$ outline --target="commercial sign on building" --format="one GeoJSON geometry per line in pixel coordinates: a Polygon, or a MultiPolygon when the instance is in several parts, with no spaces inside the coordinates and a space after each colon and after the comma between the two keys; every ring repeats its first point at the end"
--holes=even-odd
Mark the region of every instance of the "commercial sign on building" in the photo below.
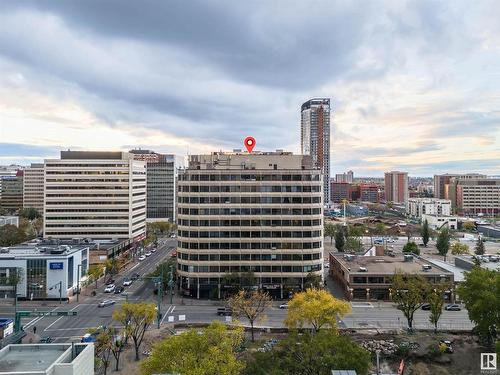
{"type": "Polygon", "coordinates": [[[50,263],[50,269],[53,270],[62,270],[63,268],[63,262],[52,262],[54,263],[50,263]]]}

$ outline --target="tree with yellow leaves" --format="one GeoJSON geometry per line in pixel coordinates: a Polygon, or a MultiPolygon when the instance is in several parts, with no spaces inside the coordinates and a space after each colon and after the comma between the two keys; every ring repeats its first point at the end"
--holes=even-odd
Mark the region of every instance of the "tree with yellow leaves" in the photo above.
{"type": "Polygon", "coordinates": [[[330,293],[324,290],[311,288],[303,292],[296,293],[288,305],[288,314],[285,323],[287,327],[291,329],[298,328],[302,328],[306,325],[312,326],[314,332],[319,331],[322,327],[327,327],[331,329],[336,329],[337,325],[337,316],[341,317],[350,312],[351,308],[347,302],[334,298],[330,293]]]}

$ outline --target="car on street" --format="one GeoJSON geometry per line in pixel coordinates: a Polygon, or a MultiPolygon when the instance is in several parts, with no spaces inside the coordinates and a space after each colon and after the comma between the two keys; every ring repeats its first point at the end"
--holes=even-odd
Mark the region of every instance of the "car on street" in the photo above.
{"type": "Polygon", "coordinates": [[[132,285],[133,281],[134,280],[126,278],[123,280],[123,284],[122,284],[124,287],[132,285]]]}
{"type": "Polygon", "coordinates": [[[108,306],[114,305],[117,302],[113,300],[105,300],[103,301],[102,301],[98,303],[98,307],[101,308],[108,306]]]}
{"type": "Polygon", "coordinates": [[[424,303],[426,304],[422,305],[421,309],[424,310],[431,310],[431,305],[428,303],[424,303]]]}
{"type": "Polygon", "coordinates": [[[133,275],[132,273],[131,280],[134,281],[140,278],[140,274],[136,273],[134,273],[133,275]]]}
{"type": "Polygon", "coordinates": [[[288,304],[287,303],[279,305],[279,308],[282,309],[288,309],[288,304]]]}
{"type": "Polygon", "coordinates": [[[221,308],[217,308],[217,315],[222,316],[231,316],[232,314],[232,309],[227,307],[223,307],[221,308]]]}
{"type": "Polygon", "coordinates": [[[138,258],[140,262],[141,261],[142,261],[146,259],[146,256],[142,255],[138,258]]]}
{"type": "Polygon", "coordinates": [[[448,304],[447,306],[446,304],[445,310],[450,311],[461,311],[461,307],[457,304],[448,304]]]}
{"type": "Polygon", "coordinates": [[[145,256],[148,257],[152,255],[152,253],[148,251],[148,252],[145,253],[145,256]]]}
{"type": "Polygon", "coordinates": [[[106,281],[106,285],[108,285],[115,284],[115,280],[111,278],[110,278],[106,281]]]}
{"type": "Polygon", "coordinates": [[[50,336],[45,336],[41,337],[41,338],[39,342],[42,343],[51,343],[55,340],[50,336]]]}
{"type": "Polygon", "coordinates": [[[120,286],[119,286],[115,288],[114,293],[115,294],[119,294],[123,292],[124,291],[124,287],[120,286]]]}
{"type": "Polygon", "coordinates": [[[113,293],[115,290],[116,286],[113,284],[109,285],[108,284],[104,290],[104,293],[113,293]]]}

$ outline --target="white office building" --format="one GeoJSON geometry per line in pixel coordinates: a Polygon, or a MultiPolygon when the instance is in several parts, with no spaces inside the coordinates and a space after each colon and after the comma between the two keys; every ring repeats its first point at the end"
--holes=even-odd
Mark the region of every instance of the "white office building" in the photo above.
{"type": "Polygon", "coordinates": [[[409,198],[406,207],[406,214],[411,218],[418,219],[422,219],[422,215],[428,215],[449,216],[451,213],[451,201],[447,199],[425,198],[409,198]]]}
{"type": "Polygon", "coordinates": [[[290,292],[303,289],[310,276],[323,278],[323,182],[321,170],[309,156],[276,151],[255,153],[237,152],[230,153],[220,152],[209,155],[191,155],[188,167],[179,173],[178,190],[178,243],[177,256],[180,287],[183,293],[200,298],[223,298],[226,291],[233,287],[248,286],[262,288],[277,297],[288,296],[290,292]]]}
{"type": "Polygon", "coordinates": [[[67,299],[77,287],[79,279],[86,274],[89,264],[89,254],[92,244],[84,243],[68,245],[61,245],[54,241],[41,241],[32,243],[27,243],[10,247],[0,248],[0,277],[3,281],[0,285],[0,298],[13,298],[16,291],[16,286],[10,282],[16,274],[21,276],[17,286],[18,297],[22,299],[67,299]]]}
{"type": "Polygon", "coordinates": [[[31,166],[24,169],[23,190],[23,208],[35,208],[41,216],[43,215],[44,195],[44,163],[32,163],[31,166]]]}
{"type": "Polygon", "coordinates": [[[134,160],[131,154],[124,152],[62,151],[60,159],[45,160],[44,221],[44,238],[69,239],[74,238],[111,239],[130,239],[137,241],[145,238],[146,216],[146,166],[144,161],[134,160]]]}

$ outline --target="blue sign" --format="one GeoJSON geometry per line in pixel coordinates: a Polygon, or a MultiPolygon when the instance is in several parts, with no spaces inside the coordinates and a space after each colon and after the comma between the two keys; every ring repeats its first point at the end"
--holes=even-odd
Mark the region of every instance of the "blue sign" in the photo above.
{"type": "Polygon", "coordinates": [[[50,263],[50,269],[53,270],[62,270],[63,268],[63,262],[58,262],[56,263],[50,263]]]}

